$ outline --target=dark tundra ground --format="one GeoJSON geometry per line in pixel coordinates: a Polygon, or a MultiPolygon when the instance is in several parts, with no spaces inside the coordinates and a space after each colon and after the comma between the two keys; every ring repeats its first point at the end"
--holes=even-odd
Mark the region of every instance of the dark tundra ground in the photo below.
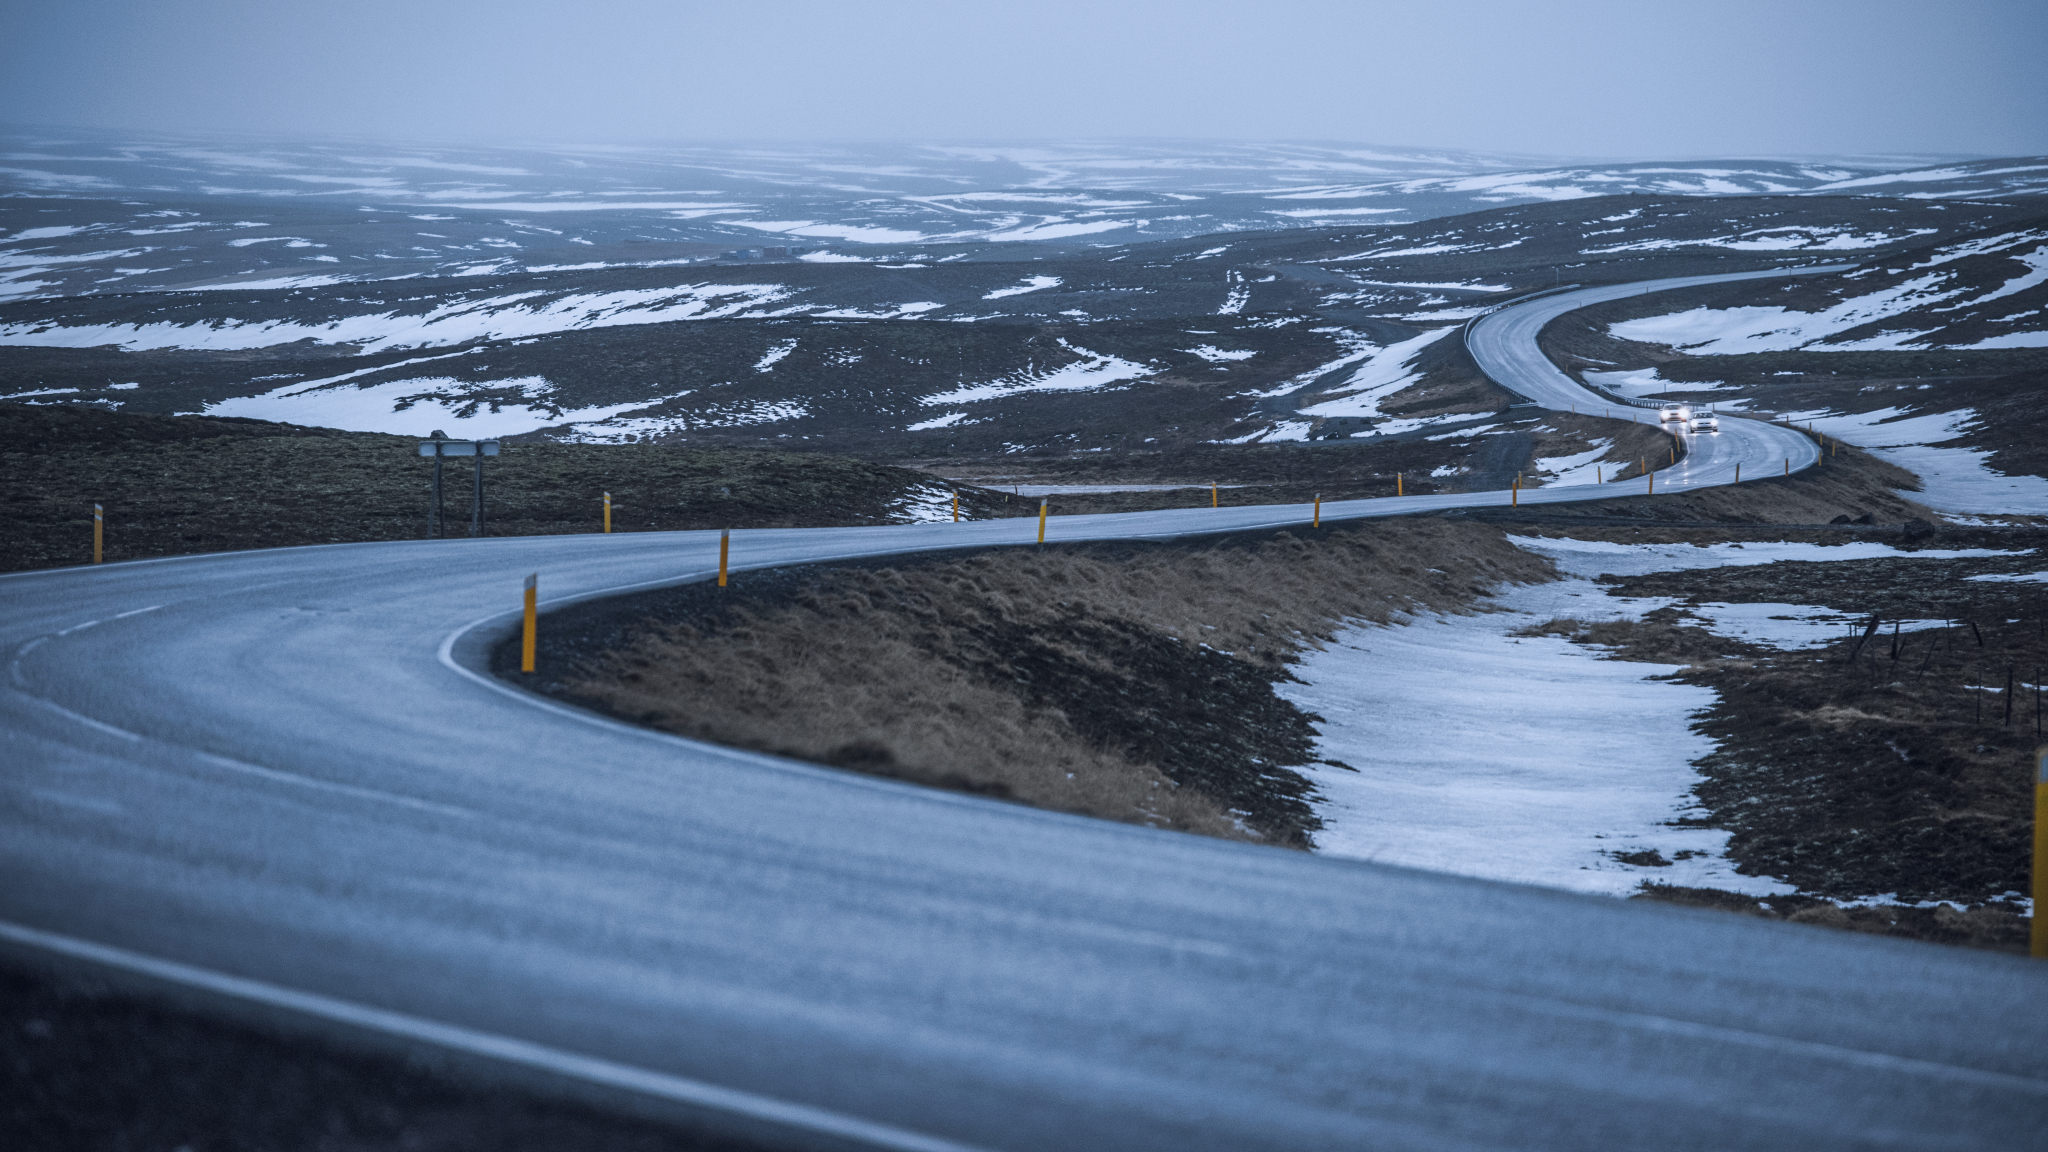
{"type": "MultiPolygon", "coordinates": [[[[110,559],[425,535],[426,477],[414,436],[313,427],[287,397],[248,421],[200,415],[210,406],[318,384],[315,400],[376,391],[457,436],[477,416],[531,414],[489,469],[489,533],[596,532],[606,489],[622,530],[882,523],[938,514],[959,480],[967,516],[1028,514],[1012,485],[1180,484],[1175,492],[1053,495],[1055,514],[1203,504],[1213,481],[1230,504],[1493,488],[1595,447],[1621,472],[1668,441],[1642,425],[1524,413],[1465,356],[1454,329],[1479,309],[1539,288],[1843,260],[1859,267],[1836,277],[1627,301],[1561,318],[1544,339],[1570,370],[1656,367],[1678,396],[1789,408],[1984,412],[1967,439],[2007,472],[2043,475],[2041,348],[1821,350],[1731,356],[1614,340],[1608,323],[1691,307],[1822,307],[1941,269],[1969,291],[1903,317],[1954,344],[2037,330],[2026,291],[1975,304],[2018,275],[2014,252],[1949,258],[1954,248],[2042,229],[2040,201],[1634,195],[1504,207],[1410,224],[1308,228],[1104,245],[965,244],[850,251],[868,262],[660,265],[624,238],[580,267],[508,264],[385,280],[185,291],[83,289],[0,304],[1,569],[48,567],[89,560],[91,503],[107,505],[110,559]],[[1387,385],[1371,415],[1338,419],[1298,411],[1346,395],[1369,362],[1387,385]]],[[[1910,539],[1912,479],[1853,451],[1808,475],[1690,496],[1623,497],[1542,513],[1504,512],[1178,544],[950,556],[750,577],[722,604],[693,589],[553,631],[547,678],[556,691],[636,722],[982,795],[1300,848],[1317,832],[1302,762],[1311,721],[1272,694],[1293,646],[1344,618],[1474,604],[1489,581],[1540,575],[1501,529],[1629,540],[1910,539]],[[830,636],[830,667],[887,665],[903,675],[785,684],[768,670],[707,693],[692,662],[776,650],[796,632],[830,636]],[[905,718],[937,698],[1001,719],[977,748],[905,718]],[[764,725],[774,698],[801,689],[821,702],[807,727],[764,725]],[[1870,517],[1874,527],[1786,528],[1870,517]]],[[[2027,687],[2042,683],[2044,612],[2023,583],[1966,581],[2022,562],[1903,559],[1653,575],[1615,588],[1683,598],[1642,625],[1548,625],[1625,658],[1665,661],[1720,693],[1698,798],[1745,868],[1793,878],[1802,895],[1766,900],[1662,887],[1645,895],[1830,926],[2009,950],[2025,926],[1999,898],[2025,885],[2027,687]],[[1797,654],[1748,649],[1689,624],[1685,602],[1822,603],[1878,622],[1870,639],[1797,654]],[[1958,906],[1842,908],[1829,899],[1883,893],[1958,906]],[[1890,639],[1885,620],[1949,617],[1948,628],[1890,639]]],[[[709,1147],[679,1133],[16,968],[0,982],[0,1136],[10,1147],[428,1149],[709,1147]]],[[[96,201],[9,201],[17,227],[88,223],[96,201]]],[[[1943,528],[1931,543],[2017,550],[2048,545],[2033,532],[1943,528]]],[[[455,531],[466,522],[465,472],[450,470],[455,531]]]]}

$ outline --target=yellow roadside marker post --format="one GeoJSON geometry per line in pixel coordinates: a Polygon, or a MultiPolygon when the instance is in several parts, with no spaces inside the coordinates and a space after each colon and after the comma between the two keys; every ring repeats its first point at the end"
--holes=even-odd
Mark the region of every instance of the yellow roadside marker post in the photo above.
{"type": "Polygon", "coordinates": [[[93,518],[93,564],[99,564],[103,562],[103,506],[99,503],[95,503],[93,518]]]}
{"type": "Polygon", "coordinates": [[[1603,474],[1603,469],[1601,465],[1596,463],[1596,484],[1604,483],[1603,474]]]}
{"type": "Polygon", "coordinates": [[[1037,543],[1041,545],[1045,542],[1046,524],[1049,507],[1049,501],[1042,499],[1038,520],[1037,543]]]}
{"type": "Polygon", "coordinates": [[[1403,474],[1397,472],[1397,496],[1401,496],[1405,494],[1404,489],[1404,485],[1403,474]]]}
{"type": "Polygon", "coordinates": [[[719,549],[719,565],[717,581],[719,587],[727,587],[727,575],[731,529],[722,530],[719,549]]]}
{"type": "Polygon", "coordinates": [[[957,523],[960,519],[959,508],[959,493],[955,489],[952,494],[952,520],[957,523]]]}
{"type": "Polygon", "coordinates": [[[521,671],[525,673],[535,672],[537,639],[537,572],[525,577],[523,599],[523,626],[521,671]]]}
{"type": "Polygon", "coordinates": [[[2034,815],[2032,885],[2033,912],[2030,940],[2030,956],[2039,959],[2048,959],[2048,908],[2043,908],[2044,900],[2048,900],[2048,745],[2036,750],[2036,781],[2034,815]]]}
{"type": "Polygon", "coordinates": [[[1650,495],[1654,495],[1654,472],[1647,472],[1645,473],[1648,484],[1646,494],[1650,495]]]}
{"type": "Polygon", "coordinates": [[[1216,483],[1212,481],[1212,508],[1219,507],[1218,492],[1218,487],[1216,483]]]}
{"type": "Polygon", "coordinates": [[[1314,510],[1312,527],[1320,528],[1320,492],[1314,495],[1314,510]]]}
{"type": "Polygon", "coordinates": [[[603,493],[603,531],[608,534],[612,531],[612,500],[609,491],[603,493]]]}
{"type": "Polygon", "coordinates": [[[1519,496],[1520,477],[1519,474],[1511,487],[1511,506],[1518,506],[1519,496]]]}

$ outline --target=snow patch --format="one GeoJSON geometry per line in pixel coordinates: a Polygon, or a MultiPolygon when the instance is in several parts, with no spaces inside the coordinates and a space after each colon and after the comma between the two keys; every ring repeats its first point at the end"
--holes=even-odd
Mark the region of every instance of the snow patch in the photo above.
{"type": "Polygon", "coordinates": [[[569,410],[551,401],[556,389],[542,376],[480,382],[441,377],[416,378],[361,387],[349,386],[290,384],[260,396],[230,399],[207,405],[205,415],[241,417],[347,430],[423,436],[440,428],[459,440],[513,435],[568,423],[603,420],[626,411],[648,407],[657,400],[640,400],[614,405],[569,410]],[[514,390],[521,399],[493,398],[482,393],[514,390]]]}
{"type": "Polygon", "coordinates": [[[1063,279],[1055,276],[1033,276],[1025,279],[1020,286],[994,290],[985,294],[981,299],[990,300],[1025,294],[1060,285],[1063,279]]]}
{"type": "Polygon", "coordinates": [[[1080,361],[1049,371],[1034,372],[1023,370],[989,382],[967,385],[942,393],[921,398],[920,404],[935,406],[975,402],[1034,392],[1095,390],[1117,383],[1153,375],[1153,369],[1148,366],[1075,346],[1061,338],[1061,346],[1081,357],[1080,361]]]}
{"type": "Polygon", "coordinates": [[[1374,417],[1380,416],[1379,402],[1418,381],[1421,373],[1411,371],[1411,363],[1431,344],[1454,332],[1457,328],[1444,328],[1426,332],[1380,350],[1366,359],[1346,381],[1330,391],[1349,393],[1339,398],[1325,401],[1300,410],[1304,415],[1374,417]]]}

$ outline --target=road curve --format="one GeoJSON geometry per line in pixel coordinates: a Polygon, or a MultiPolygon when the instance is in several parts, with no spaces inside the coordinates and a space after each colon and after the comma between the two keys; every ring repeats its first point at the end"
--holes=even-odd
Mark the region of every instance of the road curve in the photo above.
{"type": "MultiPolygon", "coordinates": [[[[510,624],[524,574],[539,571],[544,607],[629,587],[702,579],[716,562],[715,533],[671,533],[339,545],[111,565],[0,577],[0,741],[0,942],[132,971],[353,1028],[398,1035],[692,1107],[737,1129],[836,1147],[1037,1149],[1678,1148],[2021,1147],[2034,1143],[2048,1100],[2048,979],[2025,960],[1363,864],[1069,817],[807,766],[622,726],[539,700],[478,673],[486,647],[510,624]]],[[[1027,540],[1029,521],[739,533],[733,548],[742,567],[1027,540]]],[[[1055,519],[1053,539],[1161,536],[1303,522],[1305,507],[1253,507],[1055,519]]],[[[1508,501],[1485,493],[1325,505],[1333,519],[1508,501]]],[[[1536,489],[1530,503],[1612,494],[1598,489],[1536,489]]]]}
{"type": "MultiPolygon", "coordinates": [[[[1840,272],[1854,267],[1848,264],[1664,279],[1583,289],[1536,298],[1481,317],[1468,330],[1465,343],[1486,375],[1547,408],[1590,414],[1629,414],[1629,410],[1578,383],[1553,364],[1538,346],[1537,336],[1546,324],[1570,311],[1639,294],[1732,281],[1840,272]]],[[[1687,436],[1688,454],[1676,465],[1657,474],[1656,491],[1675,492],[1736,482],[1743,474],[1754,480],[1801,470],[1818,461],[1818,449],[1813,440],[1793,429],[1737,416],[1725,416],[1718,433],[1687,436]]],[[[1524,493],[1523,499],[1547,502],[1533,493],[1524,493]]],[[[1654,419],[1650,414],[1633,413],[1629,418],[1654,419]]]]}

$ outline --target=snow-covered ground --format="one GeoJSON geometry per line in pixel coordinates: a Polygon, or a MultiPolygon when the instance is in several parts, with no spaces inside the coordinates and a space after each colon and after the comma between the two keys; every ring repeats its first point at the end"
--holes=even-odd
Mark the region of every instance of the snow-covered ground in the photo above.
{"type": "Polygon", "coordinates": [[[1088,391],[1157,374],[1153,367],[1078,347],[1061,338],[1059,345],[1084,359],[1049,371],[1016,373],[991,381],[963,385],[959,388],[921,398],[920,403],[927,406],[963,404],[1034,392],[1088,391]]]}
{"type": "MultiPolygon", "coordinates": [[[[1710,689],[1657,679],[1676,666],[1618,661],[1560,637],[1513,635],[1547,619],[1631,620],[1672,601],[1608,596],[1591,576],[1805,560],[1840,561],[1906,555],[1924,558],[1998,555],[1985,549],[1907,552],[1867,541],[1829,547],[1787,543],[1639,545],[1511,537],[1517,545],[1553,558],[1567,580],[1503,589],[1494,612],[1465,616],[1424,616],[1393,625],[1349,627],[1293,669],[1302,682],[1279,686],[1283,697],[1323,717],[1317,754],[1357,770],[1315,764],[1304,770],[1324,795],[1318,844],[1325,854],[1586,892],[1627,895],[1644,879],[1763,895],[1793,890],[1774,879],[1738,875],[1724,854],[1727,832],[1669,826],[1674,817],[1699,814],[1689,791],[1700,778],[1691,765],[1713,746],[1691,728],[1692,716],[1715,700],[1710,689]],[[1616,855],[1655,849],[1671,866],[1626,865],[1616,855]]],[[[1696,613],[1718,633],[1791,649],[1839,635],[1844,624],[1829,610],[1791,605],[1707,605],[1696,613]]]]}
{"type": "Polygon", "coordinates": [[[1907,417],[1897,407],[1856,414],[1835,414],[1825,411],[1785,413],[1784,419],[1862,448],[1921,477],[1922,491],[1905,495],[1927,506],[1943,512],[1983,515],[2048,515],[2048,479],[2030,475],[2005,475],[1988,467],[1989,451],[1958,447],[1931,446],[1958,437],[1977,419],[1973,409],[1907,417]]]}
{"type": "MultiPolygon", "coordinates": [[[[1345,394],[1301,409],[1300,414],[1310,416],[1381,417],[1380,402],[1419,380],[1421,373],[1413,364],[1428,346],[1457,330],[1454,326],[1429,331],[1374,352],[1363,361],[1343,383],[1326,391],[1345,394]]],[[[1378,431],[1390,433],[1449,419],[1466,419],[1460,416],[1390,421],[1379,426],[1378,431]]]]}
{"type": "Polygon", "coordinates": [[[461,440],[514,435],[569,423],[592,424],[610,420],[624,412],[651,407],[673,397],[652,398],[607,406],[572,409],[553,404],[554,387],[543,377],[531,376],[475,383],[444,377],[426,377],[388,382],[361,388],[329,380],[290,384],[259,396],[229,399],[208,406],[206,415],[251,418],[312,426],[424,436],[437,429],[461,440]],[[521,399],[490,399],[478,393],[515,389],[521,399]]]}
{"type": "MultiPolygon", "coordinates": [[[[1701,307],[1612,323],[1608,333],[1620,339],[1668,345],[1699,356],[1803,349],[1809,351],[1881,351],[1905,348],[1946,347],[1982,349],[2048,346],[2048,331],[2041,328],[2038,295],[1991,309],[1991,305],[2048,284],[2048,230],[2030,228],[1921,251],[1926,259],[1896,269],[1879,262],[1831,279],[1836,304],[1818,311],[1795,311],[1782,306],[1701,307]],[[1981,328],[1965,330],[1968,335],[1946,335],[1946,328],[1965,316],[2017,327],[1985,338],[1981,328]]],[[[1663,240],[1617,246],[1614,251],[1664,246],[1663,240]]]]}

